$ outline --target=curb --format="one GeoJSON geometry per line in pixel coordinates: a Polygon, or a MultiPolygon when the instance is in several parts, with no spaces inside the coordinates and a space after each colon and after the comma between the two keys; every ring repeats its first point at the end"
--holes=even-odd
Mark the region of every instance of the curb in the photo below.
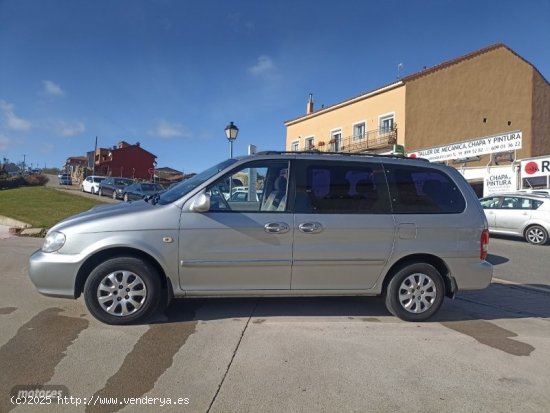
{"type": "Polygon", "coordinates": [[[0,225],[3,225],[8,226],[11,228],[29,228],[33,226],[29,224],[21,221],[20,221],[7,217],[3,216],[0,215],[0,225]]]}
{"type": "Polygon", "coordinates": [[[0,225],[9,227],[9,234],[17,236],[36,237],[44,237],[48,229],[42,228],[33,228],[30,224],[11,218],[0,215],[0,225]]]}

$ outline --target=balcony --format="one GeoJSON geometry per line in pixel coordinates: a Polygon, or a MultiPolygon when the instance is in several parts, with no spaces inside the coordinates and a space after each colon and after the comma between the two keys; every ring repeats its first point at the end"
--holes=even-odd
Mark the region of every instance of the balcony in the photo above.
{"type": "Polygon", "coordinates": [[[315,149],[324,152],[337,152],[356,153],[379,149],[383,149],[388,148],[397,143],[397,128],[396,126],[390,129],[387,128],[368,131],[362,135],[356,136],[351,136],[338,139],[334,138],[325,142],[321,141],[316,145],[304,149],[306,150],[311,150],[315,149]]]}

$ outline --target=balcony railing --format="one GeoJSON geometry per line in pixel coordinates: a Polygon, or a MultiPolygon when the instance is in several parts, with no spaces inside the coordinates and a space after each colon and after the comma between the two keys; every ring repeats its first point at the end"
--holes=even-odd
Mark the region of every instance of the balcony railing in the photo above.
{"type": "Polygon", "coordinates": [[[342,152],[353,153],[362,152],[370,150],[387,148],[397,143],[397,126],[390,129],[383,128],[369,131],[360,136],[351,136],[338,139],[334,138],[327,141],[321,141],[315,145],[303,149],[307,150],[313,150],[315,149],[324,152],[342,152]]]}

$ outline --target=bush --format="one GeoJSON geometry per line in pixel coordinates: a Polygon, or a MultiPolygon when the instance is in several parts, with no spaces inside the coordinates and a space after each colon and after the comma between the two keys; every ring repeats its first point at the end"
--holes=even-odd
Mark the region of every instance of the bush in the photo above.
{"type": "Polygon", "coordinates": [[[48,181],[48,177],[44,175],[40,174],[32,174],[34,175],[7,177],[0,178],[0,189],[11,189],[20,187],[25,186],[41,186],[45,185],[48,181]]]}
{"type": "Polygon", "coordinates": [[[31,174],[33,175],[24,176],[24,179],[27,185],[32,186],[41,186],[45,185],[48,181],[48,177],[42,174],[31,174]]]}

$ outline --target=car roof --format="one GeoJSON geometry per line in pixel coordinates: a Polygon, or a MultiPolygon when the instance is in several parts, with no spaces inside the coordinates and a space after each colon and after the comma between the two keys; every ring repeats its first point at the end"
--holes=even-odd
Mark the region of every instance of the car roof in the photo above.
{"type": "Polygon", "coordinates": [[[490,194],[486,196],[483,197],[483,198],[499,196],[519,196],[528,198],[545,199],[550,198],[550,196],[546,194],[542,193],[530,193],[518,191],[514,191],[516,192],[503,192],[490,194]]]}
{"type": "Polygon", "coordinates": [[[269,151],[265,151],[259,152],[253,155],[241,157],[241,158],[245,158],[261,156],[279,156],[282,158],[301,158],[309,159],[307,158],[324,159],[354,159],[369,158],[402,159],[407,160],[429,162],[429,160],[422,158],[410,158],[403,155],[395,154],[358,153],[344,152],[323,152],[315,150],[303,151],[276,151],[273,150],[269,151]]]}

